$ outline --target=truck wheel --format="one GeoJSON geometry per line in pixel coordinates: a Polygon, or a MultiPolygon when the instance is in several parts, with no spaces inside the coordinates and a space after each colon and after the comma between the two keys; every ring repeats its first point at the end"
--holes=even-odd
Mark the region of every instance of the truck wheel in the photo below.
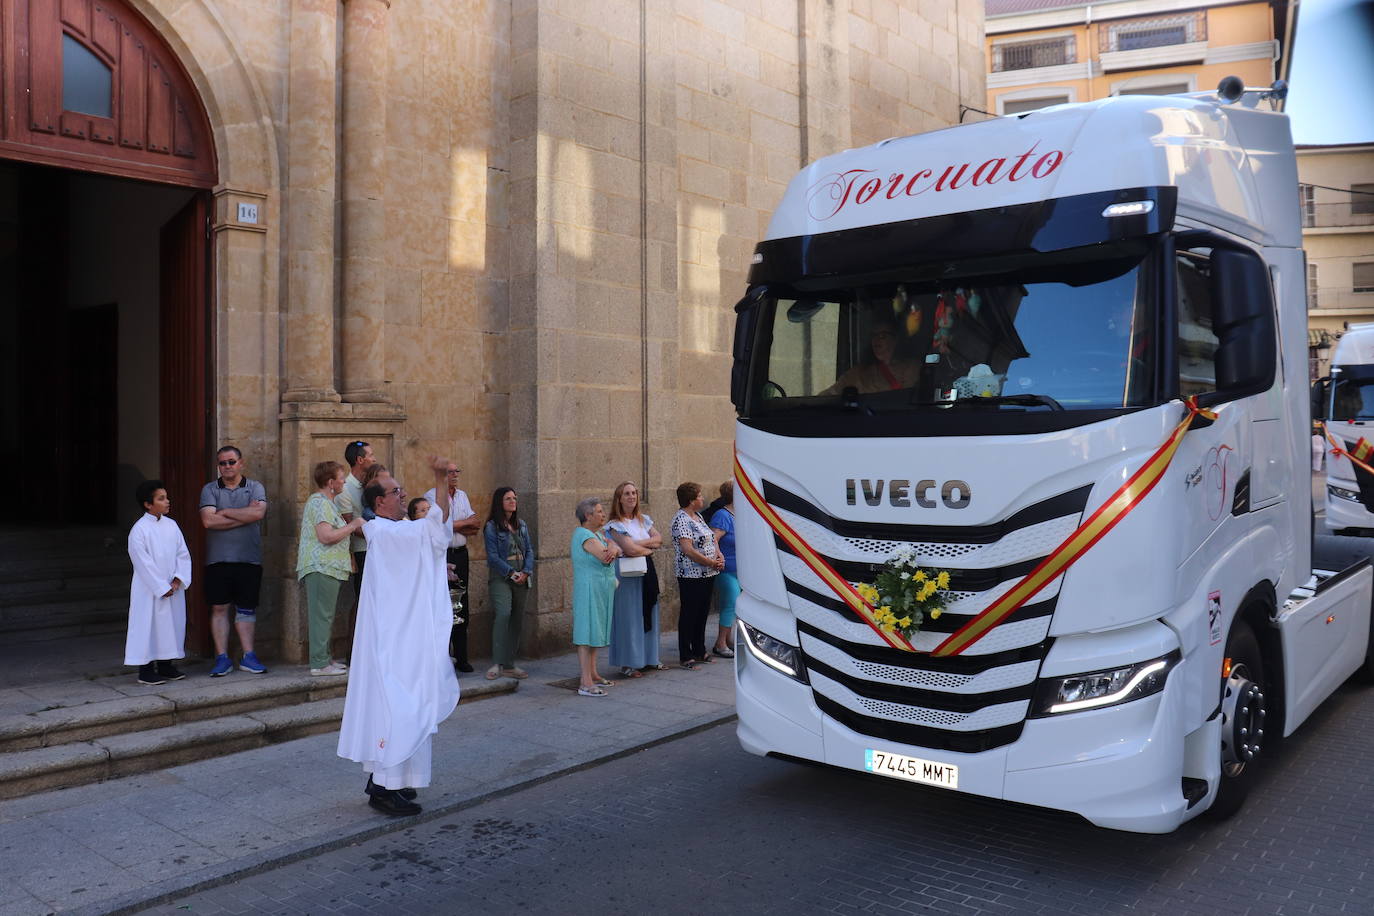
{"type": "Polygon", "coordinates": [[[1231,816],[1243,805],[1253,779],[1255,763],[1261,752],[1265,737],[1265,719],[1267,714],[1263,660],[1257,639],[1249,625],[1238,620],[1233,626],[1226,644],[1225,656],[1231,660],[1231,670],[1223,683],[1222,696],[1221,777],[1216,797],[1211,808],[1212,815],[1223,818],[1231,816]]]}

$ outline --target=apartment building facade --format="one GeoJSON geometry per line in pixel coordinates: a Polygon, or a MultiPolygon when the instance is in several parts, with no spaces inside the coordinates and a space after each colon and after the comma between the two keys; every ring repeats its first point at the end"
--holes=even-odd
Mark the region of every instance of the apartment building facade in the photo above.
{"type": "Polygon", "coordinates": [[[1303,242],[1307,254],[1309,329],[1311,368],[1315,378],[1327,373],[1332,345],[1348,325],[1374,321],[1374,143],[1298,147],[1299,191],[1303,216],[1303,242]]]}
{"type": "Polygon", "coordinates": [[[1281,45],[1289,17],[1288,2],[1254,2],[1201,6],[1181,0],[1119,0],[1105,3],[1067,2],[1060,0],[986,0],[987,112],[998,115],[1012,115],[1056,104],[1089,101],[1119,94],[1168,94],[1212,89],[1224,76],[1237,75],[1248,85],[1268,86],[1280,72],[1281,45]]]}

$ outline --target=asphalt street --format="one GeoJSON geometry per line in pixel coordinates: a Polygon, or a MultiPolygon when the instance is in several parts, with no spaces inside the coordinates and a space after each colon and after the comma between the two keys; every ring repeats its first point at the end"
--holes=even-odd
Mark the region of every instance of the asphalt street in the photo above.
{"type": "Polygon", "coordinates": [[[1372,912],[1374,895],[1374,781],[1368,761],[1374,752],[1374,689],[1350,682],[1267,760],[1245,809],[1227,822],[1200,817],[1167,836],[1138,835],[1097,829],[1072,816],[872,777],[753,757],[739,749],[732,724],[722,725],[374,839],[245,878],[150,910],[163,916],[233,913],[454,913],[587,914],[721,912],[755,913],[1150,914],[1351,914],[1372,912]]]}

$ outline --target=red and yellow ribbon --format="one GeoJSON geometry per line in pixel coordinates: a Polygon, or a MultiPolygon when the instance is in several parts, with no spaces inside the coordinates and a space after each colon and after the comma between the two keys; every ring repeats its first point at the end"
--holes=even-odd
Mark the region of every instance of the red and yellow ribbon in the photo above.
{"type": "Polygon", "coordinates": [[[1197,407],[1194,396],[1183,401],[1187,412],[1162,446],[1109,498],[1057,548],[1011,589],[936,647],[931,654],[938,657],[959,654],[1018,609],[1070,567],[1144,499],[1163,476],[1194,418],[1199,415],[1209,420],[1217,418],[1215,412],[1197,407]]]}
{"type": "Polygon", "coordinates": [[[1322,426],[1324,434],[1332,446],[1333,454],[1345,457],[1355,465],[1374,475],[1374,468],[1367,461],[1374,456],[1374,446],[1361,436],[1354,446],[1348,449],[1332,435],[1323,421],[1322,426]]]}
{"type": "Polygon", "coordinates": [[[784,542],[826,585],[891,647],[914,653],[914,648],[900,633],[885,631],[877,622],[876,611],[854,588],[848,581],[828,564],[825,559],[800,537],[765,499],[744,470],[736,453],[734,461],[734,472],[739,490],[769,526],[784,542]]]}
{"type": "MultiPolygon", "coordinates": [[[[1184,401],[1186,413],[1165,442],[1129,479],[1063,542],[1012,588],[932,650],[933,657],[960,654],[1021,607],[1071,566],[1139,504],[1162,478],[1195,416],[1216,420],[1215,412],[1198,407],[1193,396],[1184,401]]],[[[875,610],[769,506],[758,489],[748,477],[736,456],[734,465],[737,482],[750,504],[789,547],[850,607],[891,647],[915,652],[914,646],[899,634],[886,631],[877,623],[875,610]]]]}

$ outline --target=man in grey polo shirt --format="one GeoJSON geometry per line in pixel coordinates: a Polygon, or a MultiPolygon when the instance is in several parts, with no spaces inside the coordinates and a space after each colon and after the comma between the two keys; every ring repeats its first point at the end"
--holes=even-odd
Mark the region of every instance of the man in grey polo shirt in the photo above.
{"type": "MultiPolygon", "coordinates": [[[[349,472],[345,479],[345,489],[335,498],[335,504],[346,523],[357,517],[363,517],[362,480],[369,468],[377,463],[369,443],[357,439],[346,446],[344,456],[349,472]]],[[[366,539],[358,533],[351,537],[350,546],[355,565],[354,584],[356,589],[360,589],[366,558],[366,539]]]]}
{"type": "Polygon", "coordinates": [[[239,670],[260,675],[267,670],[257,658],[253,650],[256,609],[258,605],[262,573],[261,524],[267,508],[265,490],[261,483],[243,476],[245,468],[240,449],[226,445],[217,452],[216,458],[220,477],[202,487],[200,502],[200,518],[207,531],[205,593],[212,610],[211,632],[217,655],[210,674],[215,677],[229,674],[235,668],[228,656],[229,626],[228,610],[231,603],[236,609],[235,625],[243,651],[239,670]]]}

